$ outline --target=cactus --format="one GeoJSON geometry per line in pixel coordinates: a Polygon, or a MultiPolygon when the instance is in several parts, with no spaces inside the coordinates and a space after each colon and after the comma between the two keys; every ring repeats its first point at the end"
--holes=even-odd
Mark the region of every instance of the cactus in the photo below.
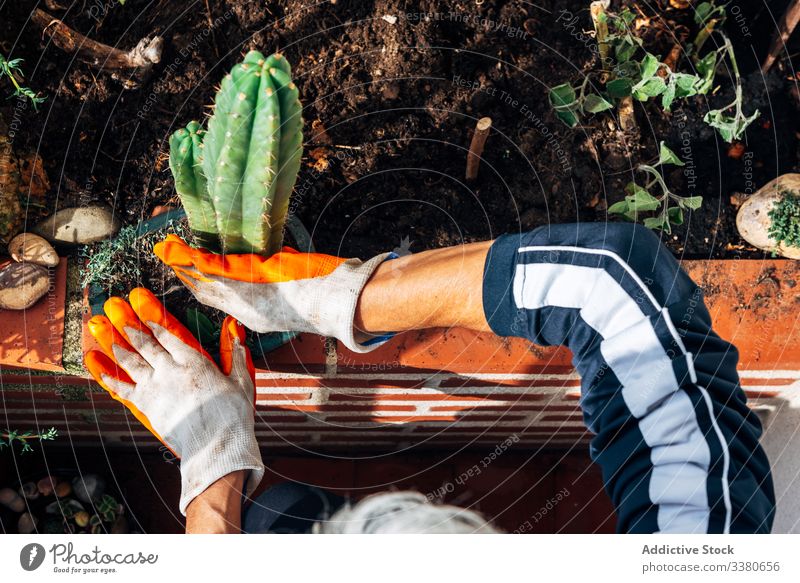
{"type": "Polygon", "coordinates": [[[197,121],[174,133],[170,140],[170,164],[178,193],[186,210],[190,225],[202,245],[228,253],[256,253],[271,255],[280,249],[291,195],[299,170],[302,153],[302,111],[297,88],[291,80],[291,69],[285,58],[278,54],[265,58],[259,51],[252,51],[223,79],[215,100],[215,110],[204,133],[197,121]]]}

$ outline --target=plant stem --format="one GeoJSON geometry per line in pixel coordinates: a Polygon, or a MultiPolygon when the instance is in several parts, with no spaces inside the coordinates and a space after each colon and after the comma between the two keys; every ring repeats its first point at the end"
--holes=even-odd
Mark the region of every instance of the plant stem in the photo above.
{"type": "Polygon", "coordinates": [[[653,166],[642,164],[636,169],[650,174],[653,178],[646,186],[646,190],[648,190],[657,183],[662,192],[662,196],[657,199],[662,202],[672,194],[665,182],[660,172],[653,166]]]}

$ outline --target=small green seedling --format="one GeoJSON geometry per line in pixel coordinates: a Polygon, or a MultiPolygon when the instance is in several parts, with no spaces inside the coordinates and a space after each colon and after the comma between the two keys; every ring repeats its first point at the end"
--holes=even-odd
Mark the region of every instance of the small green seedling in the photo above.
{"type": "Polygon", "coordinates": [[[6,76],[11,82],[15,89],[14,93],[9,97],[20,97],[28,99],[36,110],[39,104],[43,103],[47,99],[44,97],[40,97],[30,89],[21,85],[16,76],[23,78],[23,73],[20,66],[23,61],[22,59],[17,59],[7,60],[4,55],[0,54],[0,76],[6,76]]]}
{"type": "Polygon", "coordinates": [[[637,171],[642,172],[647,178],[643,185],[638,184],[634,181],[630,182],[625,188],[626,195],[624,199],[614,204],[608,208],[608,214],[620,214],[627,219],[633,221],[639,220],[641,214],[655,212],[654,216],[645,217],[642,222],[647,227],[653,229],[661,229],[671,234],[671,226],[683,224],[684,218],[684,209],[697,210],[702,204],[702,196],[682,197],[670,191],[665,182],[659,168],[667,165],[684,166],[684,162],[661,141],[658,161],[654,165],[641,164],[637,167],[637,171]],[[661,194],[654,195],[651,191],[657,186],[661,194]],[[670,200],[676,204],[670,206],[670,200]]]}
{"type": "Polygon", "coordinates": [[[771,222],[768,233],[770,237],[778,244],[782,243],[786,246],[800,248],[800,196],[791,192],[785,191],[780,193],[781,197],[768,213],[771,222]]]}
{"type": "Polygon", "coordinates": [[[704,117],[704,121],[712,127],[716,128],[724,140],[729,143],[742,138],[746,129],[761,114],[757,109],[749,116],[744,115],[742,107],[743,99],[741,78],[734,52],[730,40],[725,36],[724,45],[716,52],[726,52],[729,58],[734,75],[735,87],[735,96],[734,101],[721,108],[709,111],[704,117]],[[726,112],[733,108],[733,115],[726,114],[726,112]]]}
{"type": "Polygon", "coordinates": [[[17,443],[21,445],[21,454],[32,452],[34,448],[30,445],[30,441],[38,439],[40,441],[54,440],[58,435],[58,431],[51,427],[50,429],[40,433],[37,433],[31,430],[23,431],[6,429],[4,432],[0,432],[0,450],[7,447],[13,449],[14,444],[17,443]]]}
{"type": "Polygon", "coordinates": [[[291,194],[298,175],[302,153],[302,109],[297,88],[291,79],[291,69],[287,60],[278,53],[265,58],[259,51],[251,51],[223,80],[215,99],[214,111],[204,132],[196,121],[176,132],[170,139],[170,164],[177,190],[199,243],[210,250],[228,253],[256,253],[270,256],[281,248],[291,194]]]}
{"type": "MultiPolygon", "coordinates": [[[[695,60],[693,72],[675,71],[655,55],[643,48],[643,41],[630,28],[636,15],[626,8],[618,14],[602,11],[593,14],[598,51],[601,58],[601,69],[587,72],[582,83],[576,87],[569,83],[561,84],[549,89],[549,100],[557,116],[569,127],[576,127],[584,116],[609,110],[630,99],[645,102],[658,98],[663,111],[669,111],[676,101],[696,95],[708,94],[713,87],[717,69],[727,56],[734,72],[735,100],[721,109],[709,111],[703,120],[718,131],[726,142],[741,139],[747,126],[760,115],[758,109],[748,117],[743,112],[742,85],[734,52],[729,39],[721,31],[715,31],[725,40],[722,46],[695,60]],[[733,116],[725,113],[733,108],[733,116]],[[636,58],[643,51],[643,57],[636,58]]],[[[703,3],[698,23],[707,28],[711,22],[719,22],[720,9],[710,2],[703,3]]],[[[696,53],[699,49],[696,45],[692,50],[696,53]]]]}

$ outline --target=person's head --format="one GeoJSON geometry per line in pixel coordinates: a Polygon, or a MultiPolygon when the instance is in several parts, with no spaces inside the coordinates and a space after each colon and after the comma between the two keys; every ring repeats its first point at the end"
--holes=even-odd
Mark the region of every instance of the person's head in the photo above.
{"type": "Polygon", "coordinates": [[[495,533],[499,532],[476,512],[454,506],[429,503],[425,496],[417,492],[395,492],[371,495],[352,506],[348,505],[338,511],[326,521],[318,525],[318,532],[326,534],[452,534],[495,533]]]}

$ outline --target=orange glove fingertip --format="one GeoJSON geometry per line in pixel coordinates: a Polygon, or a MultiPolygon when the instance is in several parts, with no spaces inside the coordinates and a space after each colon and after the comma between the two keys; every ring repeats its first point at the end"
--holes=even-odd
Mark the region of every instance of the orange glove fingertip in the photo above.
{"type": "Polygon", "coordinates": [[[222,372],[227,375],[231,374],[233,353],[234,339],[237,339],[245,351],[246,365],[251,379],[255,386],[255,369],[250,351],[246,343],[246,329],[240,322],[231,316],[227,316],[224,320],[221,327],[220,342],[220,363],[222,372]]]}
{"type": "Polygon", "coordinates": [[[114,361],[114,355],[112,347],[115,343],[128,351],[135,352],[133,348],[128,342],[116,329],[108,317],[101,315],[94,315],[87,323],[87,327],[90,333],[100,346],[103,352],[114,361]]]}
{"type": "Polygon", "coordinates": [[[90,350],[84,357],[84,365],[98,384],[113,396],[117,398],[116,392],[110,387],[106,383],[102,376],[106,376],[128,384],[135,384],[126,372],[111,358],[103,352],[98,350],[90,350]]]}

